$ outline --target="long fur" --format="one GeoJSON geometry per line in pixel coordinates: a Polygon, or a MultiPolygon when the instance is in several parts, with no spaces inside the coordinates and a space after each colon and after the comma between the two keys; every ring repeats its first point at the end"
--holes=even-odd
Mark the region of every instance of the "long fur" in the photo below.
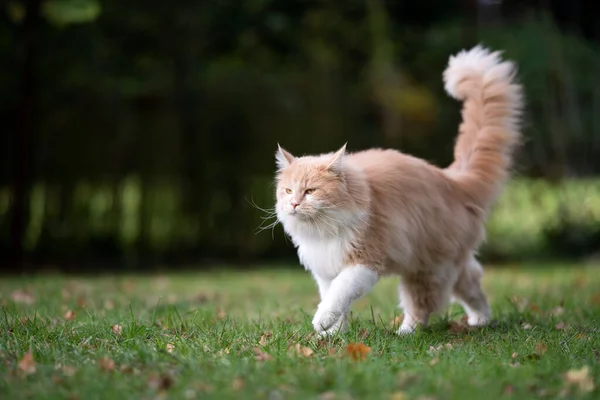
{"type": "Polygon", "coordinates": [[[442,73],[448,94],[463,102],[462,121],[455,147],[455,161],[450,167],[443,169],[395,150],[372,149],[353,153],[346,152],[345,146],[335,153],[296,157],[279,147],[277,153],[277,217],[297,248],[300,261],[313,275],[319,287],[321,302],[313,320],[314,328],[323,335],[346,327],[347,314],[352,302],[367,293],[381,276],[400,275],[399,298],[406,315],[398,333],[412,332],[419,324],[426,325],[431,313],[438,311],[452,298],[463,304],[471,325],[485,324],[490,318],[489,306],[480,285],[482,269],[475,257],[476,250],[484,238],[484,222],[509,175],[514,149],[520,138],[519,119],[523,105],[521,87],[514,81],[515,69],[513,63],[500,60],[500,54],[478,46],[450,58],[447,69],[442,73]]]}

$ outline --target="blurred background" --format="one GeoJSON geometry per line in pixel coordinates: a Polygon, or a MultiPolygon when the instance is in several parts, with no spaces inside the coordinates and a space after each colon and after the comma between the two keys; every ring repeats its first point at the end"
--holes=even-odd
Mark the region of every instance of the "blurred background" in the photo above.
{"type": "Polygon", "coordinates": [[[444,94],[441,75],[451,54],[479,43],[498,49],[518,63],[527,98],[524,145],[518,155],[515,175],[489,221],[488,241],[481,251],[484,261],[497,264],[544,259],[591,259],[600,249],[600,76],[600,8],[597,2],[582,0],[357,0],[335,1],[283,0],[188,0],[168,1],[128,0],[11,0],[3,2],[0,19],[0,260],[5,272],[43,270],[86,271],[108,270],[141,271],[159,268],[204,268],[224,264],[248,268],[254,265],[297,265],[296,253],[279,226],[259,232],[266,209],[274,206],[274,153],[278,142],[294,154],[332,151],[346,142],[351,152],[373,146],[394,147],[444,166],[451,162],[453,144],[460,118],[460,104],[444,94]]]}

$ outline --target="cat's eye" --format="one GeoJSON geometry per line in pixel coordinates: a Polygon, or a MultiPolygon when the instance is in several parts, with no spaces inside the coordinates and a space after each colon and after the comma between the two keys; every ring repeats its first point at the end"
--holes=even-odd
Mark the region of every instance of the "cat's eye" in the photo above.
{"type": "Polygon", "coordinates": [[[291,194],[292,192],[292,190],[288,188],[285,189],[285,190],[287,194],[291,194]]]}
{"type": "Polygon", "coordinates": [[[315,189],[311,188],[312,189],[307,189],[305,192],[305,194],[309,195],[313,193],[314,193],[315,189]]]}

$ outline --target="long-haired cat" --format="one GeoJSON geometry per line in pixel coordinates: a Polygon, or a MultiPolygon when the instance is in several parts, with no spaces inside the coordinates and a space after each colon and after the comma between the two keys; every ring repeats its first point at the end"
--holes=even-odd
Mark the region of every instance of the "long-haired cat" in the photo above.
{"type": "Polygon", "coordinates": [[[276,153],[277,167],[276,214],[297,249],[300,261],[316,280],[321,300],[312,323],[317,333],[327,334],[346,329],[351,303],[369,292],[382,276],[400,275],[399,295],[404,317],[398,333],[412,332],[419,324],[426,326],[430,315],[443,307],[452,299],[460,302],[466,311],[469,325],[484,325],[490,320],[490,308],[480,284],[483,271],[474,254],[485,236],[484,224],[489,211],[509,177],[513,152],[520,139],[519,121],[523,106],[521,86],[514,81],[516,69],[512,62],[500,60],[500,53],[478,46],[451,57],[443,76],[446,93],[463,102],[462,119],[454,153],[455,162],[447,168],[441,169],[421,159],[393,150],[372,149],[353,153],[347,152],[344,146],[335,153],[296,157],[280,147],[276,153]]]}

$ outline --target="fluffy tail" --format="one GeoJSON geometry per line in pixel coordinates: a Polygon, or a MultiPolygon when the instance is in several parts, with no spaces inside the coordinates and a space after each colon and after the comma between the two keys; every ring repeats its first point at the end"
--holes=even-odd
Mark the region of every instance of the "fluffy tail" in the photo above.
{"type": "Polygon", "coordinates": [[[459,183],[480,208],[487,210],[498,197],[509,174],[512,163],[512,155],[515,147],[520,141],[520,118],[523,106],[522,87],[513,81],[517,69],[512,62],[500,60],[500,52],[491,52],[480,45],[469,50],[460,52],[456,55],[450,57],[448,65],[443,74],[445,88],[448,94],[458,100],[463,101],[462,120],[454,152],[455,162],[445,171],[459,183]]]}

